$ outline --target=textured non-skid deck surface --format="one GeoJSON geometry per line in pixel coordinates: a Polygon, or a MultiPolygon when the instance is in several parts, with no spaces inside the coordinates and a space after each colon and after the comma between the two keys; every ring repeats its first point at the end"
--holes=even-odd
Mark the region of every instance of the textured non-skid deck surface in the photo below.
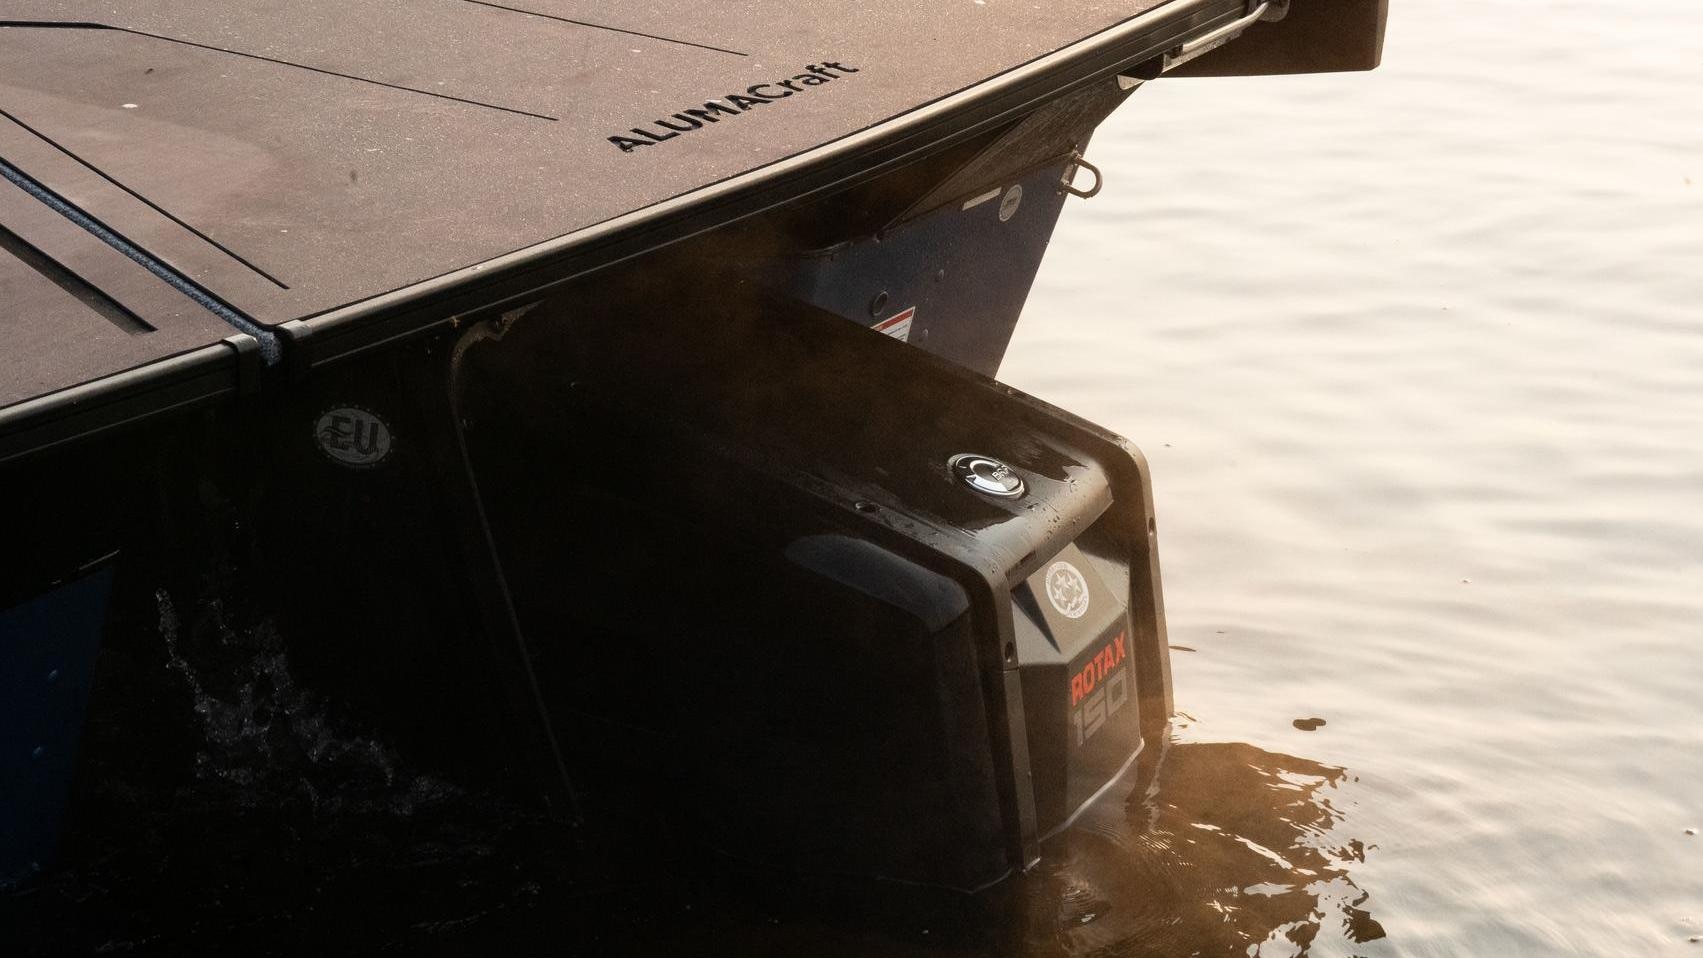
{"type": "Polygon", "coordinates": [[[11,183],[0,180],[0,353],[0,408],[79,382],[93,374],[116,371],[215,342],[235,332],[226,322],[169,286],[158,277],[11,183]]]}
{"type": "Polygon", "coordinates": [[[460,0],[127,0],[7,0],[4,20],[96,24],[115,29],[0,27],[0,109],[29,132],[8,130],[0,155],[10,158],[22,137],[50,141],[58,155],[24,170],[78,203],[117,204],[131,190],[178,221],[134,202],[111,224],[266,323],[311,314],[552,238],[843,136],[1004,71],[1157,5],[1155,0],[1082,0],[1066,4],[826,0],[804,5],[777,2],[620,4],[582,0],[519,0],[499,6],[460,0]],[[672,117],[714,99],[734,113],[684,118],[672,117]],[[230,253],[212,257],[183,234],[185,225],[230,253]],[[688,130],[656,144],[632,129],[669,136],[659,118],[688,130]],[[90,179],[84,163],[116,181],[90,179]],[[623,151],[612,135],[640,142],[623,151]]]}
{"type": "Polygon", "coordinates": [[[851,0],[615,3],[584,0],[0,0],[0,159],[263,325],[306,317],[567,234],[842,137],[994,76],[1160,5],[1163,0],[851,0]]]}

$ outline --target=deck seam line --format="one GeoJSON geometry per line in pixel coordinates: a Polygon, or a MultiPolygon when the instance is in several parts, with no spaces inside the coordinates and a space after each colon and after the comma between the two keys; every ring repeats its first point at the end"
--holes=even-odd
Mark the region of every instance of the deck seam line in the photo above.
{"type": "Polygon", "coordinates": [[[748,53],[697,42],[642,32],[589,21],[580,20],[518,7],[509,6],[487,0],[462,0],[470,4],[611,32],[706,50],[741,57],[750,57],[748,53]]]}
{"type": "Polygon", "coordinates": [[[4,108],[0,108],[0,116],[10,121],[137,200],[219,250],[234,260],[283,290],[291,289],[288,285],[204,232],[191,225],[35,128],[4,108]]]}
{"type": "Polygon", "coordinates": [[[381,87],[552,122],[560,121],[558,117],[442,93],[395,84],[384,81],[239,50],[230,49],[126,27],[87,22],[63,23],[0,20],[0,27],[27,28],[107,30],[260,61],[381,87]]]}
{"type": "Polygon", "coordinates": [[[128,335],[145,335],[159,330],[103,290],[3,225],[0,225],[0,250],[8,254],[41,277],[88,307],[103,319],[128,335]]]}
{"type": "Polygon", "coordinates": [[[0,176],[122,254],[239,331],[254,337],[259,342],[262,358],[268,366],[276,363],[281,354],[276,334],[265,329],[220,300],[205,288],[132,243],[0,157],[0,176]]]}

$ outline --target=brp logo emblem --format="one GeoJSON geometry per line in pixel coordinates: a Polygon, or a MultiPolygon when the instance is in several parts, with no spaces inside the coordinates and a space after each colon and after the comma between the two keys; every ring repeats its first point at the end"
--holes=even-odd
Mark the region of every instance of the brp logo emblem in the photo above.
{"type": "Polygon", "coordinates": [[[390,453],[393,437],[387,423],[375,413],[359,407],[348,406],[332,408],[321,414],[314,426],[315,441],[322,453],[335,462],[350,468],[365,469],[379,465],[390,453]]]}
{"type": "Polygon", "coordinates": [[[1045,589],[1050,602],[1059,613],[1071,619],[1081,618],[1089,610],[1090,594],[1087,580],[1074,565],[1066,561],[1057,561],[1048,568],[1045,580],[1045,589]]]}
{"type": "Polygon", "coordinates": [[[1009,465],[990,457],[973,454],[960,454],[952,457],[948,462],[949,469],[962,482],[979,492],[999,498],[1018,498],[1027,491],[1024,482],[1009,465]]]}

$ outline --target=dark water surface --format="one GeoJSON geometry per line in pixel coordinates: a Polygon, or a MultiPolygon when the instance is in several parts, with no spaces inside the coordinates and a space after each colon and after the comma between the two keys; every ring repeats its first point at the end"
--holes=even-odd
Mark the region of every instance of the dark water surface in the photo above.
{"type": "MultiPolygon", "coordinates": [[[[0,926],[20,929],[21,953],[913,955],[1110,956],[1649,955],[1703,948],[1703,836],[1703,725],[1703,201],[1703,16],[1692,3],[1397,2],[1385,68],[1373,75],[1153,82],[1102,129],[1090,153],[1109,181],[1099,198],[1069,205],[1002,378],[1135,438],[1154,464],[1180,718],[1149,787],[1089,815],[1042,870],[982,904],[793,883],[704,861],[639,827],[620,847],[569,847],[534,813],[408,770],[385,745],[339,727],[297,682],[271,626],[216,605],[159,595],[160,659],[107,669],[108,695],[125,696],[125,675],[172,669],[182,700],[132,705],[195,710],[198,788],[167,814],[103,792],[97,818],[128,845],[84,836],[93,864],[0,903],[0,926]],[[267,779],[268,770],[307,759],[339,787],[267,779]],[[199,666],[178,653],[192,625],[206,647],[199,666]]],[[[113,764],[158,748],[138,729],[93,730],[113,764]]]]}
{"type": "MultiPolygon", "coordinates": [[[[1172,643],[1179,707],[1198,720],[1178,733],[1184,748],[1238,741],[1334,770],[1307,801],[1328,819],[1263,844],[1282,858],[1317,847],[1364,849],[1364,856],[1326,855],[1331,874],[1277,883],[1357,887],[1386,937],[1369,945],[1334,891],[1297,927],[1273,923],[1261,955],[1294,954],[1308,934],[1313,955],[1703,955],[1703,845],[1703,745],[1703,15],[1693,3],[1394,2],[1384,69],[1361,76],[1172,81],[1150,84],[1102,129],[1088,155],[1107,171],[1106,191],[1067,210],[1001,378],[1130,435],[1153,460],[1172,643]],[[1327,723],[1308,733],[1291,722],[1316,716],[1327,723]]],[[[1249,904],[1252,872],[1220,875],[1226,914],[1249,904]]],[[[1218,766],[1228,794],[1240,769],[1218,766]]]]}

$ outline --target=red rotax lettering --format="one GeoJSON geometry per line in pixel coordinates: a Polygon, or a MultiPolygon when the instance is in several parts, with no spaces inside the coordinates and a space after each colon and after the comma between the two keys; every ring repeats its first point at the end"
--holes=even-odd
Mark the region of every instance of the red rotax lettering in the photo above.
{"type": "Polygon", "coordinates": [[[1124,661],[1127,655],[1126,642],[1127,633],[1121,632],[1105,646],[1098,650],[1080,672],[1070,678],[1071,702],[1073,707],[1090,694],[1114,670],[1124,661]]]}

